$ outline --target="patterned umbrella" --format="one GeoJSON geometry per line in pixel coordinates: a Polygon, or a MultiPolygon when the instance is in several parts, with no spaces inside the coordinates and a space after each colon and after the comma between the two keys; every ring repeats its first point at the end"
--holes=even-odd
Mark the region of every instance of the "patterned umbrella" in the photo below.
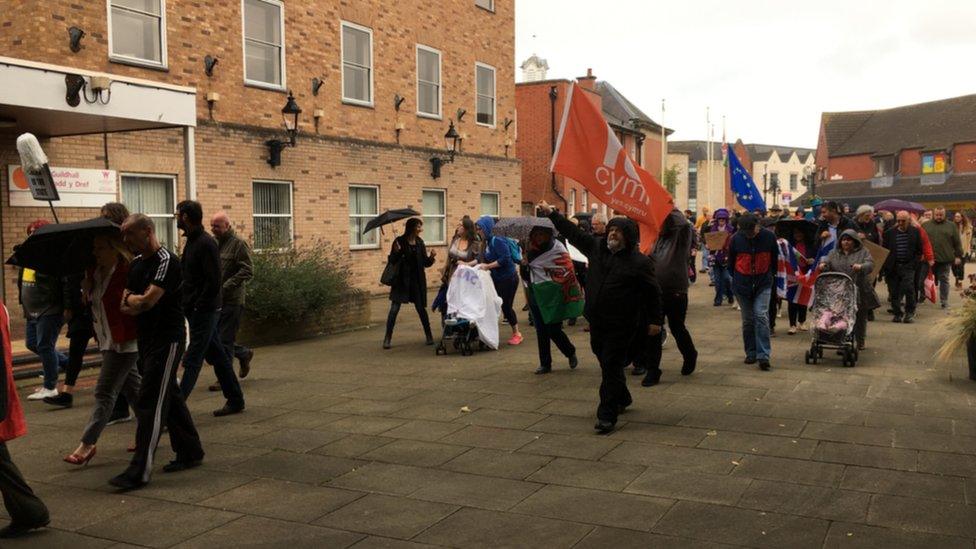
{"type": "Polygon", "coordinates": [[[523,216],[519,217],[502,218],[497,221],[492,231],[495,236],[502,236],[518,240],[523,240],[528,238],[529,234],[533,228],[538,227],[546,228],[552,230],[554,234],[558,234],[553,224],[548,218],[532,216],[523,216]]]}

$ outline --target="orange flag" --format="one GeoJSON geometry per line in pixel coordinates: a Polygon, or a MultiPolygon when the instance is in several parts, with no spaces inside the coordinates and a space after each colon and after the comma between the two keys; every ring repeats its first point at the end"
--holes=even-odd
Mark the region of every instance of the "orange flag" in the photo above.
{"type": "Polygon", "coordinates": [[[615,211],[625,215],[638,223],[641,231],[641,251],[649,252],[664,220],[674,206],[672,197],[654,176],[633,162],[595,104],[573,83],[566,105],[550,171],[570,178],[578,182],[615,211]]]}

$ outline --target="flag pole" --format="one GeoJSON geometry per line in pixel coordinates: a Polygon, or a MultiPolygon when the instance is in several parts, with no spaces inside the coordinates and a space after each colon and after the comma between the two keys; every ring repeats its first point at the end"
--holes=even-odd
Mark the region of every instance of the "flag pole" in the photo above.
{"type": "Polygon", "coordinates": [[[662,156],[661,165],[661,179],[662,185],[665,181],[665,173],[667,161],[666,156],[666,133],[664,124],[665,114],[665,99],[662,98],[661,105],[661,152],[662,156]]]}
{"type": "Polygon", "coordinates": [[[708,129],[710,125],[710,107],[706,106],[706,149],[705,184],[710,201],[711,195],[711,182],[712,156],[711,143],[708,129]]]}

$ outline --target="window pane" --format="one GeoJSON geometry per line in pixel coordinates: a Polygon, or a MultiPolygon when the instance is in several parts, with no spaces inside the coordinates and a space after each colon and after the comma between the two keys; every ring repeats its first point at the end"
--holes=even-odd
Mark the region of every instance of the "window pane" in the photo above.
{"type": "Polygon", "coordinates": [[[152,218],[156,227],[156,232],[161,244],[171,250],[175,250],[175,220],[173,216],[175,209],[173,194],[173,180],[168,178],[155,178],[132,176],[122,176],[122,201],[132,213],[144,213],[152,218]]]}
{"type": "Polygon", "coordinates": [[[120,9],[113,9],[112,18],[112,45],[114,54],[157,62],[161,62],[160,19],[156,17],[136,13],[120,9]]]}
{"type": "Polygon", "coordinates": [[[352,63],[363,66],[370,66],[370,36],[368,32],[350,27],[344,25],[343,30],[343,62],[352,63]]]}
{"type": "Polygon", "coordinates": [[[265,183],[255,182],[253,185],[253,213],[257,215],[260,214],[268,214],[291,215],[291,205],[290,186],[286,184],[265,183]]]}
{"type": "Polygon", "coordinates": [[[370,188],[355,187],[350,189],[350,213],[356,215],[377,215],[377,190],[370,188]]]}
{"type": "Polygon", "coordinates": [[[477,102],[477,122],[483,124],[494,125],[494,116],[493,107],[494,101],[490,98],[479,96],[477,102]]]}
{"type": "Polygon", "coordinates": [[[439,68],[439,56],[437,53],[420,49],[418,52],[418,77],[421,81],[436,83],[440,83],[439,68]]]}
{"type": "Polygon", "coordinates": [[[436,115],[440,115],[439,94],[439,89],[437,85],[421,82],[418,86],[418,110],[424,113],[436,115]]]}
{"type": "MultiPolygon", "coordinates": [[[[481,211],[482,215],[487,215],[497,217],[499,214],[499,195],[492,193],[481,193],[481,211]]],[[[575,190],[571,190],[570,201],[571,209],[574,209],[575,204],[575,190]]],[[[575,213],[571,211],[570,213],[575,213]]]]}
{"type": "Polygon", "coordinates": [[[481,95],[494,96],[494,70],[485,67],[477,66],[477,93],[481,95]]]}
{"type": "Polygon", "coordinates": [[[363,101],[370,101],[369,70],[357,67],[346,65],[343,71],[343,97],[363,101]]]}
{"type": "Polygon", "coordinates": [[[256,249],[272,249],[289,247],[291,243],[291,217],[254,217],[254,244],[256,249]]]}
{"type": "Polygon", "coordinates": [[[160,0],[112,0],[112,5],[125,7],[136,10],[157,15],[161,15],[160,4],[160,0]]]}
{"type": "Polygon", "coordinates": [[[245,47],[246,53],[246,78],[249,80],[267,83],[277,85],[281,85],[280,54],[280,48],[275,46],[269,46],[252,42],[247,42],[245,47]]]}
{"type": "Polygon", "coordinates": [[[245,12],[245,37],[281,46],[281,11],[278,5],[258,0],[245,0],[244,8],[245,12]]]}
{"type": "Polygon", "coordinates": [[[436,191],[423,191],[423,205],[422,209],[424,215],[444,215],[444,193],[436,191]]]}
{"type": "Polygon", "coordinates": [[[422,198],[422,208],[424,224],[424,231],[427,236],[427,240],[431,242],[445,242],[445,193],[437,191],[423,191],[422,198]]]}

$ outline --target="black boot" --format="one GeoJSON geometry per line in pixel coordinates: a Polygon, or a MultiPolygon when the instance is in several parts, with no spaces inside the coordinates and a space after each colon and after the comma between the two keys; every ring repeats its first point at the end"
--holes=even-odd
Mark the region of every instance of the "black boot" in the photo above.
{"type": "Polygon", "coordinates": [[[392,335],[388,334],[384,337],[383,344],[383,349],[391,349],[391,336],[392,335]]]}
{"type": "Polygon", "coordinates": [[[71,408],[73,404],[73,398],[72,393],[62,392],[54,397],[46,397],[42,400],[47,404],[64,408],[71,408]]]}

